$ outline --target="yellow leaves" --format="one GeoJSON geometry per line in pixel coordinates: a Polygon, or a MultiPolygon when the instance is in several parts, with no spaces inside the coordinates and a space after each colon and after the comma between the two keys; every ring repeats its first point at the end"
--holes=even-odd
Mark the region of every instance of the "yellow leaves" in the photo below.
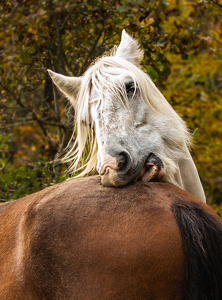
{"type": "Polygon", "coordinates": [[[32,145],[31,147],[31,151],[34,152],[36,150],[36,146],[32,145]]]}
{"type": "Polygon", "coordinates": [[[27,27],[27,31],[30,33],[34,33],[32,34],[36,33],[36,30],[31,27],[29,27],[28,29],[27,27]]]}
{"type": "MultiPolygon", "coordinates": [[[[216,189],[221,190],[221,185],[217,183],[217,179],[222,177],[221,171],[222,169],[222,80],[221,76],[222,64],[222,60],[215,56],[213,51],[207,51],[196,55],[192,55],[184,62],[179,55],[168,53],[167,58],[172,62],[171,74],[166,82],[167,90],[162,92],[170,102],[176,111],[184,118],[193,133],[198,128],[193,137],[194,144],[193,155],[195,161],[207,195],[208,201],[214,201],[216,195],[214,191],[216,189]]],[[[210,38],[207,42],[211,43],[210,38]]],[[[217,47],[220,47],[218,43],[217,47]]],[[[221,211],[221,206],[219,210],[221,211]]]]}

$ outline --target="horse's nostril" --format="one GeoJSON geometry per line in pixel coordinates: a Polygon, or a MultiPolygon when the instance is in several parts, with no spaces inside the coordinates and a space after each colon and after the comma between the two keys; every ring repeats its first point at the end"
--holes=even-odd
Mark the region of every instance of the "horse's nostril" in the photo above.
{"type": "Polygon", "coordinates": [[[106,170],[104,170],[99,173],[102,177],[106,172],[106,170]]]}
{"type": "Polygon", "coordinates": [[[119,169],[122,169],[126,167],[129,161],[129,156],[128,158],[129,154],[128,153],[123,151],[124,152],[120,152],[117,158],[117,163],[118,163],[117,165],[119,169]]]}
{"type": "Polygon", "coordinates": [[[120,170],[123,166],[124,168],[125,163],[125,159],[120,161],[119,160],[118,167],[120,170]]]}

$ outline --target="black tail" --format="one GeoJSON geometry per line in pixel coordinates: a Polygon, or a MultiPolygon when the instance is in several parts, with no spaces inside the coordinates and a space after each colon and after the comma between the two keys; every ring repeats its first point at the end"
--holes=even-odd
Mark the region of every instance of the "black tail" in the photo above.
{"type": "Polygon", "coordinates": [[[214,215],[207,211],[199,204],[194,202],[190,202],[180,199],[178,199],[172,208],[174,212],[179,229],[180,229],[183,240],[186,259],[186,293],[185,300],[222,300],[222,223],[214,215]]]}

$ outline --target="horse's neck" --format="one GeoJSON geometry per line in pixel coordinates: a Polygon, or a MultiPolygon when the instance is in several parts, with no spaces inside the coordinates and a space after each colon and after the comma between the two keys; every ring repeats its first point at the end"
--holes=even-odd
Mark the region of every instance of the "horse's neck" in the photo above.
{"type": "Polygon", "coordinates": [[[193,195],[199,199],[204,202],[206,202],[206,198],[197,170],[192,158],[188,149],[186,147],[185,152],[185,159],[181,160],[178,163],[178,167],[179,165],[178,171],[175,177],[178,186],[179,186],[183,189],[189,192],[193,195]]]}

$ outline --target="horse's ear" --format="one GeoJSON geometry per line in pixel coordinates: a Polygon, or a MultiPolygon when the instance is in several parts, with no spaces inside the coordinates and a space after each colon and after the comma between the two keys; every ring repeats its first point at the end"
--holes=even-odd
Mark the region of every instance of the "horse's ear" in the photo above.
{"type": "Polygon", "coordinates": [[[125,30],[123,30],[120,44],[117,49],[115,55],[123,58],[131,62],[137,66],[139,66],[141,61],[143,58],[143,52],[140,48],[140,46],[137,41],[127,34],[125,30]]]}
{"type": "Polygon", "coordinates": [[[70,101],[74,106],[75,104],[76,97],[80,88],[82,79],[79,77],[71,77],[62,75],[54,72],[50,70],[48,70],[49,74],[51,77],[53,82],[70,101]]]}

